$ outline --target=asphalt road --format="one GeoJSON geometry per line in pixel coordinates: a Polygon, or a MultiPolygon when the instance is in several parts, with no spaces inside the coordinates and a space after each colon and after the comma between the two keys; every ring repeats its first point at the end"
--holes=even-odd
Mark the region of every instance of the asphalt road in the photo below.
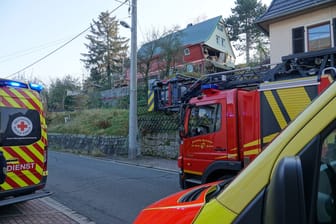
{"type": "Polygon", "coordinates": [[[178,183],[178,176],[176,172],[172,172],[130,165],[107,160],[98,159],[61,152],[49,151],[48,166],[49,174],[46,189],[55,192],[51,197],[73,210],[99,224],[119,224],[132,223],[139,212],[145,207],[155,201],[180,190],[178,183]]]}

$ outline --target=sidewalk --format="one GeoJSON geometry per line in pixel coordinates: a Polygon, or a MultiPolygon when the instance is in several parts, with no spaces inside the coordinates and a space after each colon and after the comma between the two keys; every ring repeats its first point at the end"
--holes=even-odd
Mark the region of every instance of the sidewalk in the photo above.
{"type": "Polygon", "coordinates": [[[56,201],[49,197],[45,198],[37,199],[25,202],[2,207],[0,207],[0,224],[26,224],[30,223],[35,224],[35,223],[46,224],[95,224],[93,222],[62,205],[56,201]]]}
{"type": "MultiPolygon", "coordinates": [[[[94,224],[94,222],[70,209],[49,197],[45,198],[37,199],[22,203],[1,207],[0,208],[0,224],[26,224],[30,223],[53,224],[55,223],[60,224],[94,224]]],[[[112,157],[110,158],[99,158],[105,160],[110,160],[119,163],[158,169],[165,170],[171,172],[178,172],[177,162],[176,160],[164,159],[152,157],[139,157],[134,160],[130,160],[125,157],[112,157]]]]}
{"type": "Polygon", "coordinates": [[[134,160],[130,160],[126,157],[116,156],[115,156],[107,158],[117,162],[124,163],[137,166],[140,166],[152,168],[165,170],[174,172],[178,172],[177,160],[171,159],[155,158],[157,157],[144,156],[138,157],[134,160]]]}

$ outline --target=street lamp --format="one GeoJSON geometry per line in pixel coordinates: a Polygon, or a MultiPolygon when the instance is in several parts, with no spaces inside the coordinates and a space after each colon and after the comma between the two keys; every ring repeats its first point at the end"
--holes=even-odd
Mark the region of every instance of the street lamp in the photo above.
{"type": "Polygon", "coordinates": [[[120,25],[126,28],[131,29],[131,26],[127,23],[124,21],[120,21],[120,25]]]}
{"type": "Polygon", "coordinates": [[[130,81],[130,97],[129,120],[129,138],[128,159],[136,159],[137,145],[138,147],[137,138],[138,127],[137,122],[137,80],[136,76],[137,72],[137,0],[132,0],[131,9],[132,16],[131,18],[132,22],[130,27],[125,21],[120,21],[120,23],[123,27],[131,29],[131,50],[130,81]]]}

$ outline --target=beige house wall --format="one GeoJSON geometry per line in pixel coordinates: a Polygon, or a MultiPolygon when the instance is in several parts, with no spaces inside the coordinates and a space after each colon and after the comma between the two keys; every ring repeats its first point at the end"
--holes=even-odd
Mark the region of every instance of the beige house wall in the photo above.
{"type": "MultiPolygon", "coordinates": [[[[270,41],[271,45],[270,59],[272,64],[281,62],[281,57],[292,54],[292,29],[297,27],[304,26],[305,28],[305,36],[307,33],[307,27],[313,25],[330,21],[330,24],[332,24],[332,19],[336,17],[336,6],[318,10],[288,19],[285,19],[281,21],[270,24],[270,41]]],[[[332,46],[335,46],[335,43],[333,43],[333,32],[331,32],[332,46]]],[[[307,51],[307,38],[305,38],[305,51],[307,51]]]]}

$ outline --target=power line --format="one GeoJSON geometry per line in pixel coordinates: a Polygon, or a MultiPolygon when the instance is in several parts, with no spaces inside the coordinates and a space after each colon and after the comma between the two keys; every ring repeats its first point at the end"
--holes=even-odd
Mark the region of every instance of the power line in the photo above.
{"type": "Polygon", "coordinates": [[[0,56],[0,63],[2,63],[6,61],[11,60],[14,58],[16,59],[16,58],[28,55],[44,49],[46,48],[55,47],[55,45],[58,45],[63,42],[69,38],[65,38],[57,40],[50,42],[44,43],[37,46],[22,50],[13,52],[5,55],[0,56]]]}
{"type": "MultiPolygon", "coordinates": [[[[17,71],[3,78],[8,78],[17,74],[31,67],[45,59],[56,52],[63,48],[67,45],[69,44],[76,39],[88,31],[92,26],[91,24],[90,26],[85,29],[65,43],[58,47],[54,50],[42,57],[32,63],[17,71]]],[[[130,0],[126,0],[110,12],[106,15],[108,16],[120,8],[128,2],[130,0]]],[[[117,0],[116,0],[114,1],[121,2],[117,0]]]]}

